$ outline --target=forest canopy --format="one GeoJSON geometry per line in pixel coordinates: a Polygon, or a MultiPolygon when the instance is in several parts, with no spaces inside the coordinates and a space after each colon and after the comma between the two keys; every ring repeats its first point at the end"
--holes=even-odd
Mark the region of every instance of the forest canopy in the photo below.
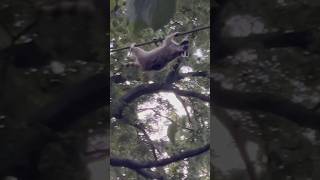
{"type": "Polygon", "coordinates": [[[209,28],[189,33],[189,57],[179,57],[160,71],[142,71],[138,68],[123,66],[130,61],[128,57],[128,49],[122,47],[128,47],[131,43],[144,44],[141,48],[151,50],[156,47],[155,43],[144,43],[151,42],[155,39],[162,39],[172,32],[186,32],[209,25],[209,20],[210,1],[200,1],[195,4],[193,0],[161,1],[121,1],[111,2],[111,8],[110,35],[110,60],[111,116],[111,153],[110,157],[111,169],[111,179],[124,178],[138,179],[142,178],[169,179],[210,179],[209,158],[209,144],[210,120],[209,116],[210,98],[209,76],[210,70],[210,53],[209,28]]]}

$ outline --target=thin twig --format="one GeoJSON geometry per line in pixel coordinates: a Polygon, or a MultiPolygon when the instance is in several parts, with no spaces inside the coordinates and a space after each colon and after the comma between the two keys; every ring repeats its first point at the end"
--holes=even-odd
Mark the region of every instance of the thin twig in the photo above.
{"type": "MultiPolygon", "coordinates": [[[[182,32],[178,34],[177,35],[177,36],[181,36],[187,34],[188,34],[199,31],[207,29],[210,29],[210,26],[207,26],[198,28],[188,31],[182,32]]],[[[164,38],[160,38],[147,42],[136,44],[135,47],[143,46],[149,44],[160,42],[164,40],[164,38]]],[[[110,52],[114,52],[123,50],[131,48],[129,47],[131,46],[126,46],[126,47],[115,49],[110,49],[110,52]]]]}
{"type": "MultiPolygon", "coordinates": [[[[194,130],[189,128],[185,127],[184,126],[179,124],[172,119],[166,116],[162,115],[156,110],[152,108],[142,108],[144,109],[139,109],[140,112],[144,111],[151,110],[155,113],[156,116],[159,116],[165,118],[173,123],[176,123],[178,127],[181,127],[183,129],[188,130],[192,132],[194,132],[194,130]]],[[[159,150],[158,152],[160,153],[159,150]]]]}
{"type": "Polygon", "coordinates": [[[148,142],[149,146],[150,146],[154,157],[157,162],[158,158],[156,154],[156,149],[160,154],[160,151],[154,146],[153,142],[150,137],[146,131],[144,126],[142,125],[144,124],[137,124],[131,123],[129,124],[141,131],[144,135],[144,136],[148,142]]]}
{"type": "Polygon", "coordinates": [[[180,101],[186,113],[188,120],[190,124],[191,127],[192,125],[192,123],[190,114],[185,103],[185,102],[182,97],[176,94],[175,93],[176,98],[180,101]]]}
{"type": "Polygon", "coordinates": [[[21,31],[17,34],[13,36],[12,43],[14,44],[20,37],[24,35],[28,32],[39,23],[40,19],[40,18],[38,15],[35,20],[34,20],[29,24],[21,31]]]}

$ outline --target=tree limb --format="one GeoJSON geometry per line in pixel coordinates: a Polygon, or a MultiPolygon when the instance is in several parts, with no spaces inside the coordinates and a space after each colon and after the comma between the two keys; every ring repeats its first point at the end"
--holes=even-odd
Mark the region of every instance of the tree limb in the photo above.
{"type": "MultiPolygon", "coordinates": [[[[130,125],[131,125],[139,130],[143,133],[145,137],[148,142],[149,146],[150,146],[155,160],[159,160],[158,159],[156,152],[156,149],[153,143],[153,142],[146,131],[143,125],[144,124],[136,124],[130,123],[130,125]]],[[[159,150],[158,151],[159,153],[159,150]]]]}
{"type": "Polygon", "coordinates": [[[114,117],[120,119],[122,118],[122,112],[126,106],[128,104],[143,95],[145,95],[155,93],[162,91],[171,91],[181,96],[185,96],[197,98],[204,101],[208,102],[210,101],[210,97],[199,93],[190,91],[180,90],[176,88],[168,87],[168,85],[166,84],[161,84],[153,83],[155,84],[141,85],[132,89],[119,100],[120,104],[113,109],[112,112],[112,117],[114,117]]]}
{"type": "Polygon", "coordinates": [[[208,96],[192,91],[181,90],[176,88],[167,88],[167,90],[171,90],[175,93],[181,96],[184,96],[197,98],[201,100],[206,102],[210,102],[210,96],[208,96]]]}
{"type": "Polygon", "coordinates": [[[110,162],[111,166],[126,167],[131,169],[135,169],[148,168],[165,166],[169,164],[183,160],[183,159],[193,157],[201,154],[209,150],[210,149],[210,145],[208,144],[204,146],[196,149],[185,151],[179,154],[173,156],[169,158],[163,159],[157,161],[141,162],[133,161],[135,160],[126,159],[110,158],[110,162]]]}
{"type": "Polygon", "coordinates": [[[179,95],[176,95],[176,98],[179,100],[183,107],[186,113],[188,120],[190,124],[191,126],[192,124],[191,117],[186,105],[184,99],[183,101],[183,97],[182,99],[179,95]]]}
{"type": "Polygon", "coordinates": [[[182,73],[181,73],[178,75],[179,79],[177,80],[180,80],[187,77],[208,77],[208,72],[206,71],[198,71],[196,72],[182,73]]]}
{"type": "Polygon", "coordinates": [[[221,45],[218,47],[219,51],[215,51],[215,59],[221,59],[229,55],[232,55],[238,51],[242,49],[249,48],[255,48],[261,44],[264,48],[278,48],[291,47],[308,48],[312,44],[314,40],[313,33],[309,31],[300,31],[298,32],[275,32],[263,34],[253,34],[246,37],[227,37],[221,38],[221,45]]]}
{"type": "Polygon", "coordinates": [[[215,112],[214,114],[229,132],[233,139],[238,149],[242,159],[246,167],[250,180],[258,180],[255,168],[249,157],[249,155],[246,148],[246,144],[247,140],[244,136],[241,127],[241,123],[238,121],[236,121],[230,116],[222,109],[218,107],[215,107],[215,112]]]}
{"type": "Polygon", "coordinates": [[[233,90],[228,90],[221,87],[219,83],[215,82],[213,85],[213,89],[215,90],[215,94],[213,99],[213,103],[218,106],[226,108],[239,110],[252,111],[256,110],[274,114],[285,118],[294,122],[303,127],[306,127],[314,129],[320,129],[320,114],[308,109],[302,105],[292,102],[289,100],[280,96],[272,95],[274,94],[255,92],[241,92],[233,90]]]}

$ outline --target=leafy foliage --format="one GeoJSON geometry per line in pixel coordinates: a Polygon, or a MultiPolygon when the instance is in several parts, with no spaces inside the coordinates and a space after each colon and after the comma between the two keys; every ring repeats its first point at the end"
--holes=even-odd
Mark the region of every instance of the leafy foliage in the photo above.
{"type": "MultiPolygon", "coordinates": [[[[289,178],[296,179],[310,178],[315,179],[319,178],[319,174],[313,170],[318,162],[318,124],[308,124],[311,120],[307,115],[290,117],[284,117],[267,109],[283,102],[282,97],[289,101],[288,110],[285,105],[277,107],[277,111],[281,113],[296,112],[295,108],[290,108],[290,104],[298,104],[300,109],[305,108],[310,113],[318,117],[319,113],[312,110],[319,102],[319,74],[314,70],[319,68],[318,51],[313,48],[319,41],[319,33],[317,29],[319,22],[316,17],[319,12],[313,1],[269,1],[265,0],[259,1],[247,0],[243,1],[219,1],[216,12],[221,13],[216,16],[217,28],[222,34],[214,34],[218,40],[215,47],[221,47],[220,52],[226,50],[225,56],[215,56],[213,78],[218,88],[223,88],[223,92],[231,90],[227,93],[229,97],[236,93],[241,93],[242,100],[235,98],[229,103],[233,105],[243,102],[235,108],[220,105],[223,109],[216,108],[212,114],[217,119],[216,126],[223,126],[232,137],[228,142],[233,142],[236,152],[215,151],[216,155],[213,159],[215,170],[215,179],[285,179],[289,178]],[[235,153],[241,152],[241,148],[252,142],[256,145],[258,150],[246,150],[248,155],[254,154],[247,160],[243,152],[239,157],[244,166],[234,167],[235,162],[227,159],[235,153]],[[261,102],[262,96],[268,94],[265,98],[277,102],[269,104],[261,102]],[[246,99],[254,106],[244,109],[246,99]],[[224,166],[216,162],[224,158],[224,166]],[[244,96],[249,92],[254,92],[254,96],[244,96]],[[254,108],[258,106],[264,106],[258,111],[254,108]],[[256,176],[252,175],[252,171],[257,172],[256,176]],[[223,111],[225,116],[218,115],[223,111]],[[298,118],[295,122],[294,117],[298,118]],[[258,169],[262,169],[259,173],[258,169]]],[[[222,138],[223,131],[216,127],[215,134],[222,138]]],[[[214,95],[218,100],[222,93],[218,92],[214,95]]],[[[222,142],[215,145],[221,146],[222,142]]]]}
{"type": "MultiPolygon", "coordinates": [[[[176,156],[185,151],[201,147],[208,142],[209,132],[209,104],[195,98],[180,96],[176,94],[162,91],[144,95],[144,91],[138,91],[141,96],[129,103],[123,103],[123,98],[127,98],[139,87],[145,87],[149,85],[165,83],[165,79],[176,61],[171,63],[161,71],[147,72],[142,72],[138,69],[132,68],[124,68],[123,64],[129,62],[126,50],[111,52],[110,66],[111,76],[121,76],[124,81],[111,81],[111,100],[113,109],[116,110],[120,107],[125,107],[122,119],[115,119],[111,125],[111,157],[128,159],[140,162],[151,162],[176,156]]],[[[209,25],[209,1],[201,1],[191,4],[192,0],[162,1],[137,1],[131,0],[125,6],[120,3],[117,12],[111,12],[111,42],[110,46],[115,49],[128,46],[132,42],[140,43],[150,41],[154,38],[164,37],[173,31],[182,32],[209,25]],[[133,26],[135,26],[135,32],[133,34],[133,26]]],[[[209,179],[209,170],[208,153],[196,156],[161,167],[152,168],[150,172],[158,173],[169,179],[193,178],[198,179],[209,179]]],[[[190,56],[181,62],[180,73],[203,71],[209,72],[209,29],[194,33],[190,38],[190,56]]],[[[181,89],[209,95],[209,79],[205,77],[186,77],[176,82],[171,86],[181,89]]],[[[125,168],[111,167],[111,179],[122,178],[142,178],[142,175],[131,169],[125,168]]],[[[157,47],[151,43],[142,47],[149,50],[157,47]]]]}
{"type": "MultiPolygon", "coordinates": [[[[105,120],[106,109],[98,105],[90,110],[85,104],[93,104],[99,102],[94,100],[93,94],[99,96],[98,92],[101,87],[94,77],[106,70],[105,47],[106,39],[104,27],[106,23],[99,18],[101,11],[95,2],[104,3],[100,1],[85,1],[89,5],[80,10],[76,8],[70,13],[62,10],[65,1],[54,1],[32,0],[27,2],[20,0],[16,1],[4,0],[1,5],[0,12],[0,33],[1,39],[0,60],[0,109],[1,125],[0,180],[10,175],[20,179],[59,179],[64,180],[83,179],[90,179],[87,167],[92,157],[86,153],[87,149],[92,148],[90,139],[95,135],[105,138],[107,124],[105,120]],[[62,7],[57,14],[44,11],[57,8],[62,7]]],[[[78,6],[78,1],[67,1],[68,8],[78,6]]],[[[103,141],[98,148],[105,148],[107,142],[103,141]]],[[[105,95],[106,84],[101,84],[104,88],[105,95]]]]}
{"type": "Polygon", "coordinates": [[[127,5],[127,14],[132,26],[134,31],[139,31],[146,27],[150,27],[156,30],[162,27],[168,23],[175,13],[176,4],[176,0],[128,0],[127,5]]]}

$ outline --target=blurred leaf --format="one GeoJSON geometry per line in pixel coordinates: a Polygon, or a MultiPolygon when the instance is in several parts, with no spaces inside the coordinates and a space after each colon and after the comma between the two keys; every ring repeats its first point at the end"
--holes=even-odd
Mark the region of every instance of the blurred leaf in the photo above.
{"type": "Polygon", "coordinates": [[[176,7],[176,0],[128,0],[127,5],[127,10],[128,8],[127,14],[129,19],[131,23],[134,28],[134,31],[139,31],[143,29],[143,28],[150,27],[155,30],[156,30],[162,27],[168,23],[175,13],[176,7]]]}
{"type": "Polygon", "coordinates": [[[116,4],[115,0],[110,0],[110,10],[113,10],[116,5],[116,4]]]}

